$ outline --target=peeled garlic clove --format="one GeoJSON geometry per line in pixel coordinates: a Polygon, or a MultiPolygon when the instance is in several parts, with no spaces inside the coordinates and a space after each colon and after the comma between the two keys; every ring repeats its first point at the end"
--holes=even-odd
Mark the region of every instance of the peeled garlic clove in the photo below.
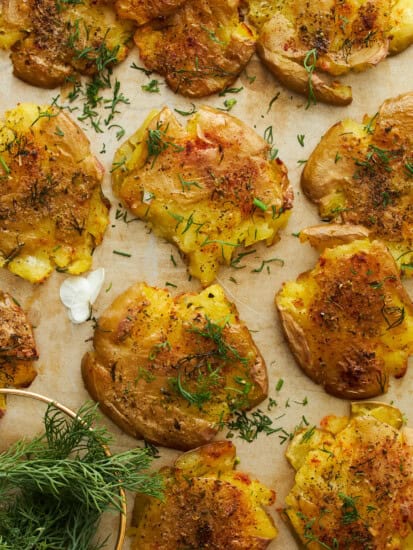
{"type": "Polygon", "coordinates": [[[71,308],[81,303],[89,303],[90,297],[90,285],[88,281],[83,277],[70,277],[63,282],[60,288],[60,298],[62,302],[66,307],[71,308]]]}
{"type": "Polygon", "coordinates": [[[87,279],[89,286],[90,291],[89,298],[90,304],[93,304],[97,298],[98,295],[101,290],[104,281],[105,273],[104,268],[100,268],[88,274],[87,279]]]}
{"type": "Polygon", "coordinates": [[[91,311],[90,304],[89,302],[82,302],[75,305],[68,310],[68,315],[70,320],[75,324],[79,324],[84,322],[89,319],[91,311]]]}

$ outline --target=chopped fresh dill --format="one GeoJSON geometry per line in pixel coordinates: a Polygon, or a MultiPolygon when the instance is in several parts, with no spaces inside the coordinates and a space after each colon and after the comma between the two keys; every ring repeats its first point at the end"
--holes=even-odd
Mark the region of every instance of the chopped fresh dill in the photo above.
{"type": "Polygon", "coordinates": [[[121,256],[128,257],[128,258],[132,256],[130,253],[125,252],[118,250],[113,250],[113,254],[119,255],[121,256]]]}
{"type": "Polygon", "coordinates": [[[220,96],[224,96],[227,94],[231,93],[233,94],[241,92],[244,88],[242,87],[234,88],[236,87],[226,87],[225,89],[220,91],[218,95],[220,96]]]}
{"type": "Polygon", "coordinates": [[[264,140],[270,145],[274,144],[273,143],[274,138],[273,135],[273,126],[271,125],[267,127],[264,132],[264,140]]]}
{"type": "Polygon", "coordinates": [[[148,84],[144,85],[141,86],[141,89],[150,93],[160,93],[159,82],[158,80],[154,79],[152,79],[148,84]]]}
{"type": "Polygon", "coordinates": [[[316,97],[314,92],[313,81],[313,74],[315,70],[317,61],[317,49],[314,48],[308,51],[305,56],[303,63],[304,68],[308,75],[308,99],[306,107],[307,110],[313,103],[315,105],[317,102],[316,97]]]}
{"type": "Polygon", "coordinates": [[[237,100],[234,98],[224,99],[224,107],[218,109],[220,110],[228,112],[232,110],[233,107],[237,104],[237,100]]]}
{"type": "Polygon", "coordinates": [[[2,155],[0,155],[0,164],[6,174],[8,175],[11,173],[11,169],[10,168],[6,162],[2,155]]]}
{"type": "Polygon", "coordinates": [[[207,33],[210,40],[220,45],[225,45],[225,42],[222,41],[217,37],[216,32],[202,25],[199,27],[207,33]]]}
{"type": "Polygon", "coordinates": [[[186,181],[181,174],[178,174],[178,177],[180,182],[182,186],[182,190],[184,191],[189,190],[193,186],[201,189],[202,187],[199,182],[195,181],[196,180],[190,181],[186,181]]]}
{"type": "Polygon", "coordinates": [[[144,67],[143,67],[136,65],[137,64],[133,62],[130,68],[143,72],[146,76],[150,77],[152,75],[153,71],[149,70],[144,67]]]}
{"type": "Polygon", "coordinates": [[[174,107],[174,111],[183,116],[189,116],[197,112],[197,110],[195,104],[191,103],[191,110],[187,111],[182,110],[175,108],[174,107]]]}
{"type": "Polygon", "coordinates": [[[239,265],[241,260],[245,257],[252,254],[256,252],[256,249],[241,253],[240,252],[237,256],[231,260],[230,266],[236,269],[243,269],[247,266],[245,265],[239,265]]]}
{"type": "Polygon", "coordinates": [[[281,377],[277,382],[275,389],[278,393],[281,390],[284,384],[284,381],[281,377]]]}
{"type": "Polygon", "coordinates": [[[282,266],[284,265],[284,260],[283,260],[279,258],[270,258],[270,259],[262,261],[260,267],[256,268],[251,271],[253,273],[261,273],[263,270],[266,266],[268,274],[270,272],[270,268],[268,264],[275,262],[282,266]]]}
{"type": "Polygon", "coordinates": [[[253,205],[257,207],[263,211],[265,211],[269,209],[268,205],[264,203],[264,202],[259,199],[255,197],[253,200],[253,205]]]}
{"type": "Polygon", "coordinates": [[[298,134],[297,136],[297,140],[301,147],[304,147],[304,143],[305,135],[303,134],[298,134]]]}
{"type": "Polygon", "coordinates": [[[184,147],[167,140],[168,125],[166,125],[164,129],[162,121],[157,121],[156,128],[154,129],[148,129],[146,142],[148,149],[148,161],[152,159],[151,169],[153,167],[158,157],[161,153],[169,148],[172,148],[174,152],[180,152],[184,150],[184,147]]]}
{"type": "Polygon", "coordinates": [[[269,105],[267,110],[267,114],[269,113],[275,101],[279,98],[280,94],[280,92],[279,92],[270,100],[269,105]]]}

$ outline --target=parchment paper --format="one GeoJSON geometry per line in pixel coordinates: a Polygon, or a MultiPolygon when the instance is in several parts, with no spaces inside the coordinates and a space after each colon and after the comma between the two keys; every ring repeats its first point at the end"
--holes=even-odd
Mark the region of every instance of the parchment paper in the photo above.
{"type": "MultiPolygon", "coordinates": [[[[244,73],[233,86],[245,88],[233,97],[238,101],[231,113],[246,122],[261,135],[268,126],[273,125],[274,145],[279,148],[279,156],[287,166],[295,194],[293,213],[279,243],[270,248],[261,245],[255,246],[256,252],[244,258],[245,269],[221,268],[217,281],[225,288],[228,298],[235,302],[242,318],[253,332],[253,336],[266,361],[270,380],[270,396],[279,403],[268,414],[289,433],[304,417],[311,426],[327,414],[346,414],[350,408],[347,402],[327,395],[303,374],[295,362],[284,340],[274,305],[274,296],[284,280],[296,279],[298,274],[312,267],[318,254],[291,234],[305,227],[320,222],[315,207],[308,202],[300,190],[299,179],[302,166],[296,162],[307,158],[321,137],[332,124],[346,117],[360,120],[365,113],[374,114],[384,99],[413,89],[412,76],[413,47],[398,56],[384,61],[376,68],[362,74],[353,74],[341,80],[352,85],[354,98],[351,106],[340,108],[319,104],[305,110],[306,100],[281,87],[254,56],[247,69],[248,76],[257,76],[252,84],[244,73]],[[284,267],[272,262],[270,272],[251,273],[263,260],[276,257],[284,259],[284,267]],[[276,393],[275,386],[280,377],[285,381],[282,389],[276,393]],[[304,148],[299,144],[296,134],[304,134],[304,148]],[[279,97],[269,110],[269,102],[279,92],[279,97]],[[309,404],[301,404],[306,397],[309,404]],[[239,284],[231,281],[233,276],[239,284]]],[[[91,141],[92,149],[106,168],[103,190],[112,203],[111,220],[102,245],[94,252],[93,268],[105,266],[106,278],[103,289],[93,309],[96,317],[123,291],[136,281],[146,281],[150,284],[163,287],[167,281],[177,285],[177,289],[169,288],[173,294],[201,289],[195,278],[189,281],[185,267],[174,247],[151,234],[142,222],[125,223],[114,219],[118,202],[112,195],[109,170],[114,151],[119,145],[113,128],[109,134],[98,134],[83,125],[91,141]],[[113,255],[115,249],[131,253],[130,258],[113,255]],[[170,260],[171,252],[178,261],[176,268],[170,260]],[[106,152],[100,155],[104,143],[106,152]]],[[[33,285],[0,269],[0,287],[12,293],[29,313],[40,353],[38,364],[39,374],[30,389],[52,397],[76,410],[88,397],[81,378],[80,363],[83,353],[91,348],[92,322],[72,326],[58,296],[60,285],[67,275],[55,272],[43,285],[33,285]]],[[[292,550],[299,547],[288,527],[284,525],[276,510],[283,507],[284,498],[293,484],[294,473],[284,457],[286,446],[276,434],[267,437],[263,435],[250,444],[235,438],[240,463],[239,469],[249,472],[277,491],[277,501],[271,512],[279,530],[279,536],[270,546],[271,550],[278,548],[292,550]]],[[[122,83],[122,92],[130,101],[130,106],[120,105],[121,112],[114,122],[124,127],[128,136],[141,124],[151,108],[160,108],[166,104],[173,108],[190,110],[190,101],[171,92],[159,77],[161,93],[151,94],[140,89],[150,81],[144,74],[131,68],[132,62],[142,65],[135,50],[113,73],[122,83]]],[[[19,81],[12,76],[11,64],[6,53],[0,51],[0,66],[2,78],[1,111],[15,107],[17,102],[31,101],[46,104],[59,92],[36,89],[19,81]]],[[[380,399],[398,405],[407,415],[412,426],[413,370],[400,381],[391,380],[390,391],[380,399]]],[[[138,443],[124,434],[107,419],[103,419],[115,436],[114,450],[129,449],[138,443]]],[[[30,422],[23,409],[19,408],[12,421],[0,426],[0,431],[12,430],[16,422],[30,422]]],[[[157,467],[171,463],[179,453],[161,448],[161,458],[154,462],[157,467]]],[[[194,103],[223,107],[224,97],[214,96],[194,103]]],[[[408,290],[413,297],[412,281],[405,281],[408,290]]],[[[10,410],[16,401],[9,397],[10,410]]],[[[266,401],[260,408],[267,411],[266,401]]]]}

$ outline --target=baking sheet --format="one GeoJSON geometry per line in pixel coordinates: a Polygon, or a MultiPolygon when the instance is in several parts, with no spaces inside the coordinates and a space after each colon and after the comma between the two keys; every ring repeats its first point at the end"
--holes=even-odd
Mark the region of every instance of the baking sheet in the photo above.
{"type": "MultiPolygon", "coordinates": [[[[245,321],[266,361],[270,380],[270,395],[279,404],[268,413],[266,401],[259,407],[274,419],[275,427],[281,426],[289,433],[304,418],[310,425],[315,424],[326,414],[344,414],[348,412],[348,402],[327,395],[301,372],[285,343],[274,306],[274,296],[283,281],[296,278],[298,274],[312,267],[318,255],[307,245],[302,245],[292,234],[305,227],[320,222],[315,207],[309,203],[300,191],[299,180],[302,167],[297,161],[306,159],[323,134],[333,123],[346,117],[360,120],[365,113],[374,114],[384,99],[412,90],[413,47],[398,56],[384,61],[376,68],[362,74],[354,74],[342,79],[353,87],[354,102],[348,107],[338,108],[319,104],[305,110],[306,100],[281,87],[254,56],[247,68],[247,76],[257,76],[251,83],[244,72],[234,86],[243,86],[243,91],[233,96],[238,101],[231,113],[247,123],[261,135],[268,126],[273,125],[274,144],[288,169],[295,196],[293,213],[279,243],[270,248],[260,245],[255,246],[256,252],[244,258],[245,269],[221,268],[217,281],[224,287],[228,297],[237,305],[241,318],[245,321]],[[285,264],[272,263],[270,272],[252,273],[264,259],[281,258],[285,264]],[[275,386],[281,377],[285,382],[278,393],[275,386]],[[297,134],[305,135],[303,148],[298,141],[297,134]],[[279,92],[279,96],[269,109],[270,100],[279,92]],[[238,284],[230,281],[233,276],[238,284]]],[[[93,313],[97,318],[116,296],[138,280],[163,287],[167,281],[178,285],[176,289],[168,287],[172,294],[200,290],[200,285],[194,278],[189,282],[184,262],[180,260],[176,248],[150,234],[142,221],[128,224],[114,218],[119,203],[112,195],[110,181],[110,166],[113,154],[119,144],[113,128],[110,133],[98,134],[84,126],[94,152],[106,168],[103,190],[112,203],[111,220],[102,245],[94,252],[93,268],[104,267],[107,272],[104,287],[93,308],[93,313]],[[115,249],[130,253],[130,258],[112,254],[115,249]],[[176,268],[169,259],[172,252],[178,263],[176,268]]],[[[83,353],[91,348],[92,322],[77,326],[71,324],[59,299],[59,287],[67,275],[55,272],[43,285],[33,285],[0,269],[0,288],[12,293],[28,312],[35,329],[35,335],[40,355],[37,378],[31,386],[32,390],[54,398],[72,409],[77,409],[88,397],[81,378],[80,363],[83,353]]],[[[277,500],[271,511],[280,534],[269,548],[297,549],[298,545],[287,526],[283,524],[277,510],[282,508],[285,497],[293,483],[294,474],[284,457],[285,448],[277,434],[267,437],[263,434],[251,444],[234,438],[241,464],[239,468],[254,475],[277,492],[277,500]]],[[[130,67],[133,62],[142,65],[134,50],[125,62],[114,70],[114,76],[120,80],[123,94],[130,100],[130,105],[119,105],[120,113],[114,122],[124,127],[128,136],[142,123],[151,108],[160,108],[166,104],[173,108],[189,110],[191,101],[172,93],[159,77],[161,93],[153,94],[142,91],[141,85],[149,83],[148,77],[130,67]]],[[[30,101],[46,105],[59,91],[38,90],[15,79],[7,53],[0,52],[0,68],[2,77],[1,112],[14,107],[17,102],[30,101]]],[[[399,406],[410,417],[412,409],[413,373],[411,369],[401,381],[391,380],[390,391],[381,399],[399,406]]],[[[103,419],[115,437],[114,451],[136,446],[136,440],[124,435],[109,419],[103,419]]],[[[158,467],[171,463],[179,453],[161,448],[161,458],[154,463],[158,467]]],[[[222,107],[224,98],[216,95],[193,103],[222,107]]],[[[16,409],[15,420],[3,425],[3,429],[13,430],[14,422],[27,421],[24,409],[16,409]]],[[[408,290],[413,298],[413,281],[405,281],[408,290]]],[[[13,399],[9,397],[9,408],[13,407],[13,399]]],[[[124,549],[130,548],[127,540],[124,549]]]]}

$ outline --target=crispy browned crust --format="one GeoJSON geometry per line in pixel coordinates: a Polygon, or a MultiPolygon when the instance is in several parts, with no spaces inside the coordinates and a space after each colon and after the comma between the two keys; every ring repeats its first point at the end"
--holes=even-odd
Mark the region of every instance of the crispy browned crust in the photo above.
{"type": "MultiPolygon", "coordinates": [[[[259,521],[263,522],[261,505],[256,503],[252,494],[257,488],[251,489],[254,482],[248,474],[233,471],[236,458],[234,445],[227,441],[219,441],[204,446],[180,456],[172,468],[164,468],[160,471],[165,483],[165,492],[163,501],[137,494],[135,502],[134,520],[137,525],[137,532],[133,547],[137,550],[177,550],[183,548],[200,548],[246,550],[265,550],[274,536],[259,535],[259,521]],[[179,467],[187,460],[194,465],[193,470],[179,467]]],[[[267,506],[274,501],[276,494],[270,492],[262,499],[267,506]]],[[[264,522],[274,524],[268,515],[264,522]]]]}
{"type": "MultiPolygon", "coordinates": [[[[102,195],[100,186],[103,176],[103,167],[90,151],[90,144],[84,133],[64,112],[45,106],[37,106],[39,117],[25,127],[21,122],[27,115],[24,104],[13,111],[17,124],[6,122],[7,131],[16,137],[4,145],[7,150],[1,155],[8,168],[7,177],[2,177],[0,203],[0,251],[4,267],[10,267],[15,259],[24,256],[39,256],[50,263],[50,272],[54,265],[54,257],[65,246],[69,252],[66,265],[60,267],[69,267],[77,249],[92,252],[93,248],[101,242],[110,202],[102,195]],[[99,210],[100,224],[96,224],[91,217],[92,204],[99,210]]],[[[22,275],[33,282],[40,282],[44,277],[39,278],[22,275]]],[[[30,103],[28,108],[32,114],[33,107],[30,103]]]]}
{"type": "Polygon", "coordinates": [[[263,240],[270,246],[279,239],[279,231],[286,225],[293,203],[293,191],[288,179],[287,170],[281,159],[271,157],[269,144],[240,120],[211,107],[200,106],[194,117],[188,120],[186,128],[182,127],[170,109],[166,107],[150,116],[144,125],[119,148],[114,157],[112,177],[114,191],[126,207],[152,227],[155,233],[178,246],[189,260],[189,272],[206,286],[213,281],[221,263],[229,264],[241,244],[247,246],[263,240]],[[163,144],[170,143],[156,156],[150,155],[148,145],[152,136],[157,133],[161,135],[163,144]],[[184,187],[183,180],[192,183],[190,189],[184,187]],[[257,207],[257,197],[261,202],[263,208],[257,207]]]}
{"type": "Polygon", "coordinates": [[[13,45],[11,56],[15,76],[28,83],[45,88],[53,88],[66,82],[67,78],[75,72],[83,74],[93,74],[98,71],[95,61],[97,49],[105,42],[108,50],[113,50],[112,35],[107,34],[116,27],[121,41],[115,57],[120,61],[127,55],[127,39],[123,35],[122,24],[127,30],[128,26],[130,39],[133,27],[131,23],[119,23],[115,21],[110,22],[105,15],[106,0],[85,0],[76,5],[61,3],[57,0],[30,0],[23,2],[16,0],[4,0],[4,27],[23,29],[25,35],[13,45]],[[93,8],[95,16],[100,19],[92,22],[87,15],[88,8],[93,8]]]}
{"type": "Polygon", "coordinates": [[[276,304],[288,343],[299,365],[310,378],[323,386],[328,393],[350,399],[359,399],[373,397],[387,391],[390,376],[401,377],[406,373],[408,356],[413,347],[399,342],[400,335],[406,343],[406,331],[410,330],[413,305],[401,282],[394,260],[382,244],[375,240],[368,248],[354,253],[344,252],[342,258],[332,260],[322,254],[315,269],[300,275],[296,281],[309,288],[309,302],[304,306],[303,299],[297,295],[293,308],[285,304],[285,296],[291,297],[289,283],[285,283],[276,296],[276,304]],[[401,358],[386,359],[382,356],[390,351],[382,339],[392,335],[392,349],[402,352],[401,358]],[[296,313],[303,308],[303,314],[296,313]]]}
{"type": "Polygon", "coordinates": [[[138,25],[142,25],[154,19],[171,15],[177,8],[184,4],[188,0],[116,0],[115,7],[117,13],[119,17],[127,19],[132,19],[136,21],[138,25]]]}
{"type": "Polygon", "coordinates": [[[28,320],[24,311],[13,299],[11,295],[0,290],[0,387],[4,386],[25,387],[29,386],[37,374],[32,362],[38,358],[38,354],[31,324],[28,320]]]}
{"type": "MultiPolygon", "coordinates": [[[[353,416],[346,425],[333,435],[327,431],[317,431],[316,437],[324,437],[323,445],[315,446],[312,441],[301,444],[308,445],[306,454],[296,476],[295,484],[286,498],[286,513],[304,545],[311,536],[318,544],[314,548],[344,547],[350,550],[358,550],[366,548],[385,549],[391,544],[394,548],[411,548],[405,538],[410,534],[413,523],[413,447],[407,431],[396,429],[383,415],[380,420],[368,414],[353,416]],[[328,513],[324,512],[328,502],[328,513]]],[[[291,445],[298,452],[301,441],[293,440],[291,445]]],[[[328,416],[321,424],[328,423],[328,416]]],[[[303,433],[297,435],[302,441],[303,433]]]]}
{"type": "Polygon", "coordinates": [[[134,39],[139,49],[141,58],[147,68],[155,71],[164,76],[169,86],[176,92],[189,97],[203,97],[219,91],[230,85],[245,67],[255,50],[255,35],[252,29],[238,19],[238,1],[231,4],[220,0],[191,0],[179,8],[169,17],[153,21],[137,30],[134,39]],[[228,41],[220,39],[221,28],[225,28],[231,24],[231,33],[228,41]],[[238,26],[234,25],[234,20],[238,26]]]}
{"type": "Polygon", "coordinates": [[[349,122],[345,121],[338,123],[329,129],[308,159],[301,178],[301,185],[308,198],[317,204],[324,218],[340,223],[364,225],[373,238],[380,238],[389,243],[397,243],[402,246],[401,253],[412,248],[413,240],[411,229],[413,225],[412,193],[411,176],[407,168],[411,163],[413,147],[413,93],[408,93],[385,101],[369,126],[355,125],[357,133],[348,130],[349,122]],[[326,204],[335,193],[341,193],[340,206],[327,211],[326,204]]]}
{"type": "MultiPolygon", "coordinates": [[[[293,0],[272,8],[272,16],[262,25],[257,45],[258,54],[265,64],[276,77],[290,89],[309,97],[310,102],[317,100],[335,105],[346,105],[352,101],[351,88],[337,82],[327,83],[321,73],[328,73],[336,76],[347,72],[351,69],[360,71],[377,64],[388,55],[389,44],[388,31],[390,11],[390,2],[386,0],[379,2],[367,2],[360,5],[350,2],[343,3],[338,1],[309,3],[303,3],[298,0],[293,0]],[[311,68],[311,78],[308,67],[314,65],[315,57],[306,60],[309,51],[316,51],[316,66],[311,68]]],[[[254,10],[256,19],[260,20],[260,6],[256,5],[254,10]]]]}
{"type": "MultiPolygon", "coordinates": [[[[86,353],[82,361],[82,374],[86,387],[94,399],[99,402],[105,413],[130,435],[170,447],[181,449],[189,449],[210,441],[218,431],[218,422],[222,411],[222,419],[228,418],[227,394],[226,385],[234,385],[233,376],[239,375],[252,384],[245,402],[239,404],[240,408],[250,408],[264,399],[268,390],[268,384],[265,364],[246,327],[238,318],[224,329],[223,335],[226,342],[236,350],[235,354],[249,359],[245,364],[233,355],[225,361],[217,355],[215,344],[208,338],[204,338],[193,332],[193,327],[204,327],[206,320],[202,308],[188,309],[188,315],[184,320],[179,312],[185,300],[190,303],[190,294],[178,296],[174,301],[165,291],[150,288],[143,284],[136,284],[120,296],[102,316],[95,331],[93,352],[86,353]],[[219,384],[208,386],[212,396],[200,408],[185,400],[170,380],[179,377],[183,387],[193,393],[198,387],[196,381],[201,372],[205,378],[211,370],[218,368],[221,374],[219,384]]],[[[209,299],[214,299],[212,286],[209,299]]]]}

